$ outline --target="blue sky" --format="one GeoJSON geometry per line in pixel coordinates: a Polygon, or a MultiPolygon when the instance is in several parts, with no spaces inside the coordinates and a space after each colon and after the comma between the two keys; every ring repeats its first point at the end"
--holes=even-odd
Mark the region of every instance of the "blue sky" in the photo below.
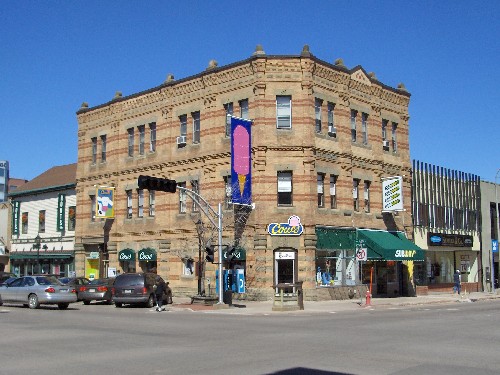
{"type": "Polygon", "coordinates": [[[178,79],[200,73],[212,58],[221,66],[251,57],[257,44],[261,44],[267,54],[299,55],[305,43],[316,57],[329,62],[341,57],[348,68],[360,65],[368,72],[374,72],[381,82],[395,88],[402,81],[410,93],[410,152],[413,159],[481,176],[484,180],[493,181],[500,166],[500,94],[500,28],[498,20],[500,1],[466,1],[456,0],[422,1],[266,1],[262,0],[242,1],[31,1],[0,1],[0,116],[2,138],[0,160],[9,160],[11,177],[31,179],[53,166],[77,162],[77,125],[76,112],[85,100],[91,107],[107,102],[120,90],[125,96],[158,86],[170,72],[178,79]]]}

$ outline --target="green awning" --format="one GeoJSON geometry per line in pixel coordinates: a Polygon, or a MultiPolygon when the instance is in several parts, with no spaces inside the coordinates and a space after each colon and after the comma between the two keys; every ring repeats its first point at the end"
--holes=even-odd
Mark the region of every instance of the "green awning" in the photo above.
{"type": "Polygon", "coordinates": [[[361,229],[357,230],[358,240],[364,240],[366,248],[368,249],[368,260],[380,260],[401,261],[403,260],[424,261],[424,251],[412,242],[408,240],[402,232],[391,232],[379,230],[370,230],[361,229]]]}
{"type": "Polygon", "coordinates": [[[150,248],[144,248],[138,251],[138,258],[140,262],[156,261],[157,259],[156,251],[154,249],[150,248]]]}
{"type": "Polygon", "coordinates": [[[30,259],[34,260],[39,259],[41,260],[46,259],[70,259],[74,257],[73,253],[61,253],[45,252],[36,253],[38,252],[14,252],[10,253],[10,259],[13,260],[30,259]]]}
{"type": "Polygon", "coordinates": [[[118,254],[118,257],[119,261],[126,261],[124,262],[131,261],[135,261],[135,251],[129,248],[121,250],[118,254]]]}

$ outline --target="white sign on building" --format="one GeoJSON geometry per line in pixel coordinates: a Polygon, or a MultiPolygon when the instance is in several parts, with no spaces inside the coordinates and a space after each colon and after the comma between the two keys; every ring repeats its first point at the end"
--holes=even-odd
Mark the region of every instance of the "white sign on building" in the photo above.
{"type": "Polygon", "coordinates": [[[404,211],[403,207],[402,176],[394,176],[396,177],[382,178],[382,212],[404,211]]]}

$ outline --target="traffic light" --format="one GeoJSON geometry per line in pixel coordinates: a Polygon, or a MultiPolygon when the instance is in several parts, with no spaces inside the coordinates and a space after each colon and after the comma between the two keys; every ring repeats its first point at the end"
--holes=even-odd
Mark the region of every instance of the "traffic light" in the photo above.
{"type": "Polygon", "coordinates": [[[138,178],[138,185],[139,189],[143,189],[161,191],[175,193],[177,188],[177,182],[174,180],[149,176],[140,175],[138,178]]]}
{"type": "Polygon", "coordinates": [[[205,250],[206,254],[205,260],[208,262],[214,263],[215,258],[214,256],[215,250],[213,245],[209,245],[211,246],[206,246],[205,250]]]}
{"type": "Polygon", "coordinates": [[[229,263],[230,263],[236,260],[236,249],[235,247],[231,247],[230,249],[229,247],[226,253],[226,258],[229,263]]]}

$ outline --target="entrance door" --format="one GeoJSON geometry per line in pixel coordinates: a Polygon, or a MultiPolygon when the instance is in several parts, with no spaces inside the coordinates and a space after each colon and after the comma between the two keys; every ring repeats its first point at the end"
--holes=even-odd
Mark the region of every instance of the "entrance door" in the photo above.
{"type": "MultiPolygon", "coordinates": [[[[288,283],[293,284],[296,280],[295,268],[296,270],[296,255],[295,251],[275,251],[275,285],[282,283],[288,283]]],[[[278,290],[276,287],[276,293],[278,290]]]]}

